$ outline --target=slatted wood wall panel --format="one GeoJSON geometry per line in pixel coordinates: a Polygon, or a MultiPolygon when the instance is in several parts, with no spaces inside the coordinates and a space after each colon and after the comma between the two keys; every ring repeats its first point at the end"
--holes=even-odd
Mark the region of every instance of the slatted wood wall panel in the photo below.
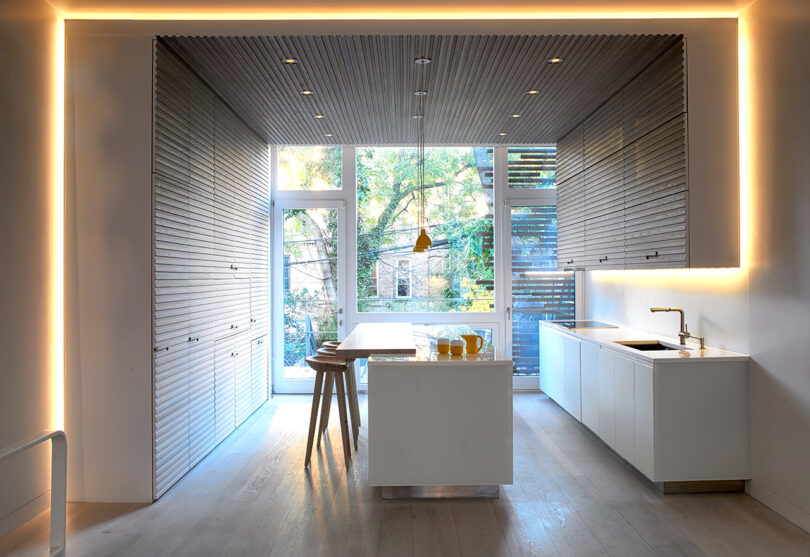
{"type": "Polygon", "coordinates": [[[684,42],[679,38],[656,60],[558,142],[558,264],[562,267],[581,267],[587,269],[644,268],[679,268],[688,266],[688,199],[686,121],[686,88],[684,42]]]}
{"type": "Polygon", "coordinates": [[[267,145],[238,118],[170,49],[158,41],[155,50],[153,190],[154,222],[154,497],[159,497],[241,423],[267,398],[267,352],[269,285],[269,165],[267,145]]]}

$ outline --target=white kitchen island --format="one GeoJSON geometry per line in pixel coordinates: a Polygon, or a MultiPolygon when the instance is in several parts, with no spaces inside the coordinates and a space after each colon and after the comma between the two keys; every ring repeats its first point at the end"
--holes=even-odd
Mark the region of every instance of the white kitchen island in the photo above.
{"type": "Polygon", "coordinates": [[[457,356],[432,353],[418,353],[415,357],[371,356],[368,366],[369,485],[383,486],[383,498],[418,497],[498,496],[498,486],[513,483],[512,410],[512,361],[493,353],[457,356]]]}

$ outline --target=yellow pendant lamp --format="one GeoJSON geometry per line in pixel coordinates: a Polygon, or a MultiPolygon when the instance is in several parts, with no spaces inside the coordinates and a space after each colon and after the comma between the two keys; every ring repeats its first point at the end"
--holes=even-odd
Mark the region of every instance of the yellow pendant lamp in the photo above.
{"type": "Polygon", "coordinates": [[[418,160],[419,196],[418,216],[420,232],[416,240],[412,251],[419,253],[428,250],[433,243],[426,230],[425,219],[425,191],[424,187],[425,167],[425,139],[424,130],[425,108],[425,101],[427,94],[425,74],[426,74],[426,66],[432,61],[428,58],[424,57],[415,58],[415,63],[422,67],[420,88],[415,93],[419,100],[419,113],[413,117],[418,119],[419,124],[418,137],[418,160]]]}

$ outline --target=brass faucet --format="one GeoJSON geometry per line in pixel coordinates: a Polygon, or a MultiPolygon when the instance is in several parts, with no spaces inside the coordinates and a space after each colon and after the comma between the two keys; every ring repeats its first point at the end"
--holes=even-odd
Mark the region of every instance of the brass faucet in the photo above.
{"type": "Polygon", "coordinates": [[[691,335],[688,331],[688,327],[685,321],[685,316],[684,311],[680,308],[673,308],[669,307],[665,308],[661,307],[651,307],[650,312],[679,312],[680,316],[680,330],[678,334],[681,346],[686,346],[686,338],[692,338],[699,341],[700,345],[700,349],[705,349],[705,337],[698,337],[691,335]]]}

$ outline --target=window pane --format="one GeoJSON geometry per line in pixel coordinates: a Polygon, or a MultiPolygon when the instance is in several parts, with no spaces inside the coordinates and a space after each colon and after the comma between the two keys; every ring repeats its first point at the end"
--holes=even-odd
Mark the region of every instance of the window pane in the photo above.
{"type": "Polygon", "coordinates": [[[508,184],[510,188],[519,189],[539,189],[556,187],[556,146],[525,146],[508,148],[508,184]]]}
{"type": "Polygon", "coordinates": [[[283,296],[284,362],[283,377],[288,378],[314,378],[314,373],[303,359],[314,354],[324,341],[337,339],[337,209],[313,209],[284,209],[283,214],[283,252],[285,287],[283,296]]]}
{"type": "Polygon", "coordinates": [[[513,207],[511,213],[512,313],[512,354],[515,375],[536,375],[538,371],[539,343],[538,322],[542,320],[563,319],[574,319],[575,309],[574,272],[556,272],[557,235],[556,208],[552,206],[513,207]]]}
{"type": "Polygon", "coordinates": [[[493,311],[494,295],[492,196],[492,150],[485,147],[427,147],[425,158],[426,227],[434,245],[424,253],[415,253],[411,250],[419,233],[418,212],[419,201],[418,158],[416,148],[360,147],[357,151],[358,266],[357,270],[358,310],[362,312],[412,312],[493,311]],[[376,280],[372,281],[372,269],[377,268],[376,280]]]}
{"type": "Polygon", "coordinates": [[[280,146],[278,152],[278,190],[341,190],[342,162],[342,147],[328,146],[280,146]]]}

